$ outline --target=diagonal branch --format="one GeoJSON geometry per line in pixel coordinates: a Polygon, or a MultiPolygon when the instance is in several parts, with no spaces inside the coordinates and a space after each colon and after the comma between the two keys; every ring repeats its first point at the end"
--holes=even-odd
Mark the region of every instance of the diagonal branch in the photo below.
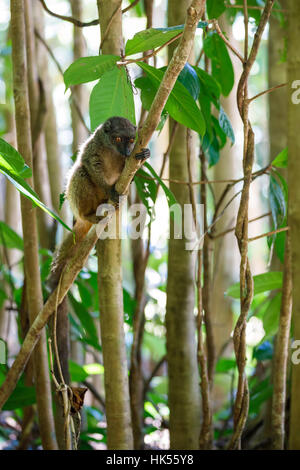
{"type": "MultiPolygon", "coordinates": [[[[179,74],[183,68],[189,56],[193,43],[198,22],[201,18],[205,7],[205,0],[193,0],[191,5],[188,9],[184,31],[179,44],[172,58],[159,88],[153,102],[146,121],[138,135],[137,143],[131,155],[127,161],[124,169],[116,185],[116,190],[121,194],[125,193],[136,172],[142,163],[136,160],[135,156],[141,149],[147,145],[158,124],[160,117],[162,111],[179,74]]],[[[23,370],[35,346],[43,328],[52,314],[55,308],[57,297],[59,304],[63,300],[79,272],[82,268],[90,252],[97,240],[109,221],[109,217],[104,221],[100,222],[97,226],[92,227],[87,235],[77,248],[76,253],[63,273],[61,280],[60,291],[57,292],[58,287],[53,291],[32,325],[22,345],[21,349],[7,375],[5,380],[0,389],[0,407],[1,409],[14,389],[23,370]]]]}

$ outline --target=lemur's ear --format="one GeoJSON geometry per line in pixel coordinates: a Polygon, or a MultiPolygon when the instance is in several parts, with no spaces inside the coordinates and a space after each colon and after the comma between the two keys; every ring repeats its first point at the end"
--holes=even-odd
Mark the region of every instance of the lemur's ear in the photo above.
{"type": "Polygon", "coordinates": [[[108,120],[103,124],[103,129],[105,133],[109,133],[111,130],[111,122],[112,121],[108,120]]]}

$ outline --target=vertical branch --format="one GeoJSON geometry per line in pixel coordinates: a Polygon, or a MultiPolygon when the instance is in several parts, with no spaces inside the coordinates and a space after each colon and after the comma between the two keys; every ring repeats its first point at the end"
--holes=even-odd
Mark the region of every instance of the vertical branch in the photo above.
{"type": "MultiPolygon", "coordinates": [[[[199,438],[199,447],[201,450],[206,449],[210,449],[212,446],[212,416],[210,396],[210,383],[205,345],[203,340],[202,327],[204,314],[203,313],[203,291],[201,285],[202,263],[203,251],[198,247],[196,286],[197,288],[197,308],[198,312],[197,317],[198,342],[197,347],[197,354],[200,370],[200,382],[202,401],[202,425],[199,438]]],[[[194,228],[197,232],[197,220],[196,199],[193,184],[193,175],[191,161],[191,133],[190,129],[187,129],[186,141],[187,143],[187,161],[189,186],[190,202],[192,206],[194,224],[194,228]]]]}
{"type": "Polygon", "coordinates": [[[280,450],[284,449],[285,424],[286,391],[287,369],[288,354],[290,331],[292,305],[292,273],[291,258],[290,235],[288,230],[286,237],[286,246],[283,283],[282,292],[282,299],[278,331],[276,339],[273,370],[273,393],[272,402],[271,429],[272,449],[280,450]]]}
{"type": "MultiPolygon", "coordinates": [[[[144,401],[144,383],[142,367],[142,354],[141,350],[144,331],[144,322],[145,324],[144,310],[146,301],[145,296],[145,274],[150,253],[151,233],[151,220],[149,224],[148,243],[146,249],[142,238],[131,240],[131,244],[133,260],[133,268],[135,283],[135,291],[136,307],[133,316],[133,341],[131,351],[131,358],[129,384],[130,386],[130,398],[134,443],[134,449],[140,449],[144,448],[143,433],[144,401]]],[[[152,27],[153,19],[153,0],[145,0],[145,6],[147,21],[147,29],[152,27]]],[[[140,125],[143,123],[146,112],[143,108],[140,119],[140,125]]],[[[137,193],[134,202],[139,203],[141,202],[137,193]]],[[[146,55],[148,51],[146,51],[142,54],[146,55]]]]}
{"type": "MultiPolygon", "coordinates": [[[[108,449],[133,449],[133,440],[130,409],[128,376],[124,330],[121,244],[120,232],[121,228],[121,218],[118,209],[113,216],[112,224],[116,226],[116,238],[100,239],[97,244],[98,266],[98,274],[101,340],[103,354],[105,389],[108,445],[108,449]]],[[[122,32],[122,17],[119,0],[97,0],[101,32],[101,49],[104,54],[120,54],[123,45],[122,32]]]]}
{"type": "MultiPolygon", "coordinates": [[[[77,85],[73,87],[71,100],[75,98],[77,109],[72,102],[71,108],[73,139],[72,148],[73,154],[77,151],[80,145],[84,142],[88,135],[86,127],[83,124],[78,113],[77,108],[79,108],[84,117],[86,108],[88,102],[88,98],[86,95],[86,90],[83,85],[77,85]]],[[[82,28],[78,28],[74,25],[73,30],[73,59],[74,61],[86,55],[86,50],[85,41],[82,28]]],[[[82,0],[71,0],[72,16],[80,20],[82,17],[82,0]]]]}
{"type": "MultiPolygon", "coordinates": [[[[187,240],[184,233],[181,240],[174,237],[174,220],[170,216],[170,232],[168,254],[167,301],[166,310],[166,329],[168,372],[169,377],[168,394],[170,413],[170,445],[172,449],[199,449],[200,421],[200,402],[199,373],[197,359],[196,328],[194,315],[195,299],[195,283],[196,254],[195,250],[188,250],[186,246],[187,240]]],[[[188,181],[187,148],[186,143],[187,129],[182,125],[178,123],[172,149],[169,158],[169,179],[188,181]]],[[[182,23],[187,11],[191,10],[190,1],[186,0],[179,2],[175,0],[168,0],[168,25],[172,26],[182,23]]],[[[184,219],[183,211],[190,202],[189,186],[170,182],[170,187],[182,212],[182,222],[184,219]]],[[[169,47],[169,68],[174,60],[174,51],[178,42],[174,42],[169,47]]],[[[199,2],[197,7],[202,18],[205,2],[199,2]]],[[[191,169],[195,170],[195,152],[191,156],[191,169]]],[[[192,57],[192,50],[189,49],[185,62],[192,57]]],[[[170,119],[170,136],[173,129],[174,122],[170,119]]],[[[191,224],[194,218],[191,213],[191,224]]]]}
{"type": "MultiPolygon", "coordinates": [[[[206,328],[207,361],[208,369],[208,375],[211,389],[212,385],[216,358],[213,328],[212,321],[211,298],[212,291],[211,272],[211,241],[209,237],[205,235],[204,239],[203,250],[203,280],[202,299],[204,314],[204,320],[206,328]]],[[[204,233],[207,233],[208,224],[207,219],[207,185],[204,183],[201,187],[201,203],[204,207],[204,211],[203,215],[204,219],[204,233]]],[[[201,167],[201,172],[202,180],[206,180],[206,162],[204,154],[202,150],[200,155],[201,167]]]]}
{"type": "MultiPolygon", "coordinates": [[[[11,9],[12,47],[13,77],[16,128],[18,149],[28,166],[32,167],[32,153],[27,81],[26,76],[27,72],[26,65],[25,42],[24,3],[20,0],[11,0],[11,9]]],[[[33,323],[43,305],[39,267],[36,216],[36,212],[28,198],[21,197],[21,204],[24,245],[24,255],[25,275],[27,280],[26,287],[26,292],[31,323],[33,323]]],[[[54,426],[52,412],[52,404],[48,366],[48,359],[44,330],[36,347],[34,355],[35,381],[37,393],[37,401],[39,422],[43,449],[56,449],[56,444],[54,438],[54,426]]]]}
{"type": "MultiPolygon", "coordinates": [[[[299,209],[300,205],[300,167],[299,163],[300,147],[300,135],[299,131],[300,113],[300,109],[298,97],[299,87],[298,83],[299,77],[300,52],[299,47],[299,32],[300,2],[296,0],[289,0],[288,5],[289,9],[288,22],[288,75],[289,89],[288,112],[288,147],[289,151],[288,170],[288,185],[289,191],[288,214],[288,223],[290,227],[292,268],[293,288],[292,300],[293,304],[292,322],[293,336],[294,340],[300,340],[300,246],[299,239],[300,213],[299,209]]],[[[294,450],[300,450],[300,402],[299,398],[300,382],[300,366],[296,360],[292,365],[291,389],[290,393],[291,399],[289,426],[289,449],[294,450]]]]}
{"type": "MultiPolygon", "coordinates": [[[[27,73],[28,85],[29,103],[31,127],[32,151],[33,156],[32,161],[34,177],[35,189],[40,198],[46,205],[51,206],[50,192],[44,134],[43,130],[46,116],[46,100],[44,87],[38,72],[36,56],[36,49],[34,33],[33,3],[29,0],[24,0],[25,16],[26,43],[27,63],[27,73]]],[[[39,239],[41,246],[45,248],[50,248],[51,244],[51,228],[54,224],[53,219],[49,219],[48,215],[43,211],[37,209],[37,216],[39,239]]]]}
{"type": "MultiPolygon", "coordinates": [[[[247,379],[245,371],[246,359],[246,322],[253,296],[253,283],[248,256],[248,212],[250,188],[252,177],[252,169],[254,161],[254,134],[248,117],[249,111],[248,88],[248,80],[250,72],[256,58],[264,29],[270,16],[274,0],[267,0],[253,43],[248,59],[244,64],[244,69],[238,85],[237,97],[238,107],[243,122],[244,130],[244,140],[243,163],[244,182],[235,230],[235,234],[237,239],[241,257],[240,266],[240,314],[234,330],[233,340],[238,369],[238,384],[236,398],[234,408],[234,432],[229,447],[232,449],[240,448],[241,441],[241,437],[247,418],[249,402],[249,395],[247,379]]],[[[245,35],[248,30],[248,23],[245,22],[245,35]]]]}

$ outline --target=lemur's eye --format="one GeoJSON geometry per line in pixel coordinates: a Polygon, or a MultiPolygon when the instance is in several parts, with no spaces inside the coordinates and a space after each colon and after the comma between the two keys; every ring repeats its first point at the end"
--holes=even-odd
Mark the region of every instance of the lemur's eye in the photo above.
{"type": "Polygon", "coordinates": [[[120,143],[122,139],[120,138],[122,137],[116,137],[115,140],[117,143],[120,143]]]}
{"type": "Polygon", "coordinates": [[[128,141],[131,143],[133,143],[135,139],[133,138],[132,138],[128,141]]]}

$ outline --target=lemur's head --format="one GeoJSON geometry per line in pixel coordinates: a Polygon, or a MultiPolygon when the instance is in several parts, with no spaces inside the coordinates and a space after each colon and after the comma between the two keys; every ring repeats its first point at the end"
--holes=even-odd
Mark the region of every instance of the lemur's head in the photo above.
{"type": "Polygon", "coordinates": [[[110,117],[102,126],[102,130],[104,133],[106,144],[114,149],[127,158],[131,153],[135,144],[136,134],[136,126],[131,123],[128,119],[121,117],[110,117]]]}

